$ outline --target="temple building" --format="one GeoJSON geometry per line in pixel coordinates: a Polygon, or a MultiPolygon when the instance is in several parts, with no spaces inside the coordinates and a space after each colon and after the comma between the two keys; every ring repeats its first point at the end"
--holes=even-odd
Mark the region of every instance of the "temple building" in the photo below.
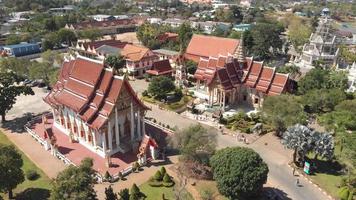
{"type": "Polygon", "coordinates": [[[102,62],[79,56],[64,62],[57,82],[50,93],[43,99],[50,105],[52,109],[54,121],[52,126],[69,136],[68,139],[72,142],[78,142],[101,157],[107,158],[116,153],[125,153],[131,151],[138,152],[142,138],[146,140],[144,117],[148,108],[140,101],[135,93],[126,79],[115,75],[111,69],[106,68],[102,62]]]}
{"type": "Polygon", "coordinates": [[[246,104],[255,108],[259,108],[261,107],[266,96],[279,95],[287,91],[289,78],[287,74],[276,73],[275,69],[270,67],[264,66],[263,62],[254,61],[252,57],[248,58],[244,56],[244,51],[242,41],[241,43],[233,55],[211,57],[207,59],[201,58],[198,64],[198,67],[194,75],[197,81],[196,84],[195,96],[206,101],[210,108],[215,106],[225,112],[227,105],[232,106],[242,104],[246,104]]]}
{"type": "Polygon", "coordinates": [[[310,38],[308,43],[303,46],[302,54],[300,59],[302,66],[312,66],[315,61],[321,61],[326,64],[335,65],[338,57],[339,51],[337,47],[337,43],[336,36],[331,33],[331,22],[328,17],[324,17],[320,19],[319,24],[315,32],[311,34],[310,38]]]}

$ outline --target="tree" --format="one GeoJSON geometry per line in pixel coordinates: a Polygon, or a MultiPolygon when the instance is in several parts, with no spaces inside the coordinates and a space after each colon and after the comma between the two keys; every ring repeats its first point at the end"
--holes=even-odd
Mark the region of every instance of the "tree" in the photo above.
{"type": "Polygon", "coordinates": [[[315,160],[319,156],[328,160],[331,160],[334,155],[334,139],[332,135],[327,133],[322,133],[314,131],[316,132],[313,134],[314,138],[313,140],[315,141],[314,143],[313,150],[315,154],[315,160]]]}
{"type": "Polygon", "coordinates": [[[301,76],[302,74],[299,67],[295,65],[290,65],[292,66],[285,66],[276,68],[277,72],[280,73],[289,74],[289,76],[293,79],[294,79],[301,76]]]}
{"type": "Polygon", "coordinates": [[[355,99],[353,100],[347,100],[343,101],[335,107],[335,110],[329,113],[327,113],[323,115],[318,118],[320,124],[324,125],[328,130],[339,131],[343,131],[347,130],[354,131],[356,130],[356,115],[354,114],[356,111],[356,101],[355,99]]]}
{"type": "Polygon", "coordinates": [[[57,74],[57,69],[48,63],[44,62],[45,63],[39,63],[35,61],[36,62],[32,62],[32,66],[29,69],[29,77],[32,79],[38,79],[43,80],[46,85],[49,85],[53,80],[51,81],[53,75],[51,74],[57,74]]]}
{"type": "Polygon", "coordinates": [[[129,200],[130,198],[129,190],[126,188],[119,191],[121,192],[118,193],[120,197],[120,199],[118,200],[129,200]]]}
{"type": "Polygon", "coordinates": [[[267,180],[267,175],[269,170],[267,165],[258,154],[251,149],[243,147],[234,147],[232,148],[227,148],[219,150],[211,157],[210,162],[213,171],[214,179],[216,180],[218,189],[220,193],[227,197],[231,199],[252,199],[252,197],[258,194],[262,189],[267,180]]]}
{"type": "Polygon", "coordinates": [[[61,55],[54,51],[48,50],[44,52],[41,55],[42,60],[44,63],[48,63],[49,65],[53,65],[55,62],[59,64],[63,62],[63,57],[61,55]]]}
{"type": "Polygon", "coordinates": [[[13,195],[12,190],[16,188],[17,185],[21,183],[25,180],[24,174],[21,168],[23,165],[23,161],[20,153],[18,153],[14,146],[1,145],[0,143],[0,166],[1,170],[0,177],[0,192],[8,193],[9,200],[13,198],[13,195]]]}
{"type": "Polygon", "coordinates": [[[289,127],[283,134],[281,142],[286,148],[293,150],[293,162],[296,163],[298,155],[300,159],[299,163],[303,163],[305,155],[310,152],[315,152],[316,156],[315,159],[319,155],[327,159],[331,159],[333,155],[334,145],[333,138],[330,134],[326,133],[322,133],[310,130],[309,128],[303,125],[297,124],[296,125],[289,127]]]}
{"type": "Polygon", "coordinates": [[[253,45],[251,49],[252,53],[256,56],[258,56],[262,59],[265,59],[270,57],[274,54],[276,50],[280,50],[282,47],[283,43],[279,35],[283,32],[283,28],[282,28],[278,25],[274,23],[268,23],[264,22],[262,23],[258,23],[254,26],[251,29],[251,35],[253,39],[253,45]]]}
{"type": "Polygon", "coordinates": [[[5,44],[8,45],[19,44],[21,41],[20,37],[18,35],[13,34],[9,35],[6,39],[5,44]]]}
{"type": "Polygon", "coordinates": [[[74,166],[70,166],[63,171],[59,173],[53,182],[53,186],[51,194],[51,199],[56,200],[78,199],[97,200],[95,189],[94,191],[94,182],[95,184],[94,176],[95,172],[92,168],[93,162],[91,158],[85,158],[78,167],[74,166]]]}
{"type": "Polygon", "coordinates": [[[110,184],[108,188],[105,188],[105,200],[118,200],[117,194],[115,194],[110,184]]]}
{"type": "Polygon", "coordinates": [[[4,122],[6,121],[5,117],[6,113],[10,110],[16,102],[16,97],[22,94],[25,95],[34,95],[33,91],[30,87],[18,84],[21,80],[21,78],[13,72],[9,72],[9,71],[5,72],[0,70],[0,114],[2,118],[3,123],[4,122]]]}
{"type": "Polygon", "coordinates": [[[159,99],[164,98],[166,97],[168,93],[173,91],[175,88],[175,86],[173,82],[169,77],[163,76],[159,76],[153,78],[148,87],[148,92],[154,96],[154,97],[159,99]]]}
{"type": "Polygon", "coordinates": [[[282,95],[278,96],[273,96],[267,97],[263,103],[262,112],[267,121],[268,122],[273,125],[277,134],[278,135],[286,130],[286,127],[293,125],[297,123],[306,124],[307,117],[302,105],[297,101],[297,97],[289,95],[282,95]]]}
{"type": "Polygon", "coordinates": [[[197,63],[193,61],[189,60],[186,62],[187,71],[188,73],[194,75],[197,69],[197,63]]]}
{"type": "Polygon", "coordinates": [[[140,200],[141,196],[142,198],[142,192],[141,194],[140,190],[136,184],[133,184],[130,191],[130,200],[140,200]]]}
{"type": "Polygon", "coordinates": [[[206,129],[199,124],[195,125],[192,125],[184,129],[173,135],[173,138],[171,138],[171,145],[179,150],[183,157],[189,159],[200,161],[202,162],[202,155],[211,155],[215,152],[217,142],[216,137],[216,133],[213,132],[206,129]]]}
{"type": "Polygon", "coordinates": [[[28,62],[29,61],[20,59],[9,57],[10,58],[6,58],[0,59],[0,71],[4,71],[4,72],[8,71],[12,71],[13,72],[20,77],[24,77],[28,75],[28,62]]]}
{"type": "Polygon", "coordinates": [[[126,62],[125,60],[121,55],[117,56],[109,55],[111,56],[108,56],[105,60],[105,64],[113,68],[116,74],[118,74],[119,69],[121,69],[125,67],[126,62]]]}
{"type": "Polygon", "coordinates": [[[320,89],[318,90],[312,90],[302,96],[302,101],[305,108],[308,112],[315,113],[323,113],[333,111],[335,106],[347,98],[345,92],[339,89],[320,89]]]}
{"type": "Polygon", "coordinates": [[[187,48],[188,44],[189,43],[191,39],[193,34],[193,30],[190,25],[190,24],[186,22],[179,26],[178,31],[178,41],[181,46],[180,48],[183,52],[187,48]]]}
{"type": "Polygon", "coordinates": [[[310,35],[312,32],[311,28],[307,25],[299,18],[294,18],[290,23],[288,27],[288,38],[291,42],[295,49],[300,52],[301,50],[300,46],[305,44],[309,39],[310,35]]]}
{"type": "Polygon", "coordinates": [[[97,39],[101,36],[101,31],[97,29],[91,28],[93,29],[87,29],[80,32],[79,33],[80,37],[88,39],[91,41],[95,41],[97,39]]]}
{"type": "Polygon", "coordinates": [[[58,46],[59,45],[59,41],[58,36],[56,32],[54,32],[47,34],[44,38],[44,39],[42,43],[42,48],[43,50],[54,49],[54,47],[58,46]]]}
{"type": "Polygon", "coordinates": [[[61,43],[65,43],[70,46],[72,43],[77,41],[77,38],[74,32],[68,29],[64,28],[60,29],[57,33],[58,37],[58,39],[61,43]]]}
{"type": "Polygon", "coordinates": [[[151,24],[147,22],[138,27],[138,29],[136,33],[138,40],[145,46],[151,49],[155,49],[160,46],[158,38],[158,36],[165,32],[162,29],[156,25],[151,24]]]}
{"type": "Polygon", "coordinates": [[[298,83],[298,91],[300,94],[304,94],[311,90],[316,89],[324,89],[322,88],[329,89],[334,88],[342,90],[345,90],[347,87],[347,83],[348,81],[346,73],[321,69],[322,68],[314,68],[308,72],[298,83]]]}

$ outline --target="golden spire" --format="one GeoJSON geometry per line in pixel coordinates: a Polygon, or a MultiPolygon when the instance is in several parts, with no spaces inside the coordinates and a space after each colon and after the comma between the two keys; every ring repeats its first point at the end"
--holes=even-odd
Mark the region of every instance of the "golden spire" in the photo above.
{"type": "Polygon", "coordinates": [[[243,32],[241,35],[240,42],[238,47],[234,53],[234,57],[237,58],[238,62],[244,63],[245,61],[246,63],[244,48],[243,40],[244,40],[243,36],[243,32]]]}

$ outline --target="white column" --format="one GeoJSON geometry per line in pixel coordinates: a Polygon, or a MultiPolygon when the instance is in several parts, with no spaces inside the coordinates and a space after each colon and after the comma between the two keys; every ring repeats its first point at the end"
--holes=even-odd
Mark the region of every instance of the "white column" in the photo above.
{"type": "Polygon", "coordinates": [[[141,121],[142,123],[142,138],[143,138],[146,132],[145,127],[145,123],[144,118],[143,116],[141,121]]]}
{"type": "Polygon", "coordinates": [[[225,104],[226,96],[225,92],[223,92],[223,108],[225,111],[225,104]]]}
{"type": "Polygon", "coordinates": [[[131,100],[130,109],[131,107],[130,112],[130,117],[131,121],[130,119],[131,125],[131,141],[135,140],[134,139],[134,119],[133,104],[131,100]]]}
{"type": "Polygon", "coordinates": [[[97,146],[96,141],[97,140],[96,133],[94,130],[92,133],[93,146],[96,147],[97,146]]]}
{"type": "Polygon", "coordinates": [[[120,143],[119,129],[118,125],[119,126],[118,116],[117,109],[116,107],[115,109],[115,131],[116,143],[117,147],[118,147],[120,143]]]}
{"type": "Polygon", "coordinates": [[[106,141],[106,135],[107,134],[103,133],[101,135],[102,141],[103,151],[106,155],[106,148],[107,150],[106,141]]]}
{"type": "Polygon", "coordinates": [[[138,138],[142,138],[141,123],[140,111],[138,108],[137,115],[137,128],[138,138]]]}
{"type": "Polygon", "coordinates": [[[113,149],[112,144],[112,129],[111,124],[109,119],[108,126],[109,126],[108,129],[108,135],[109,139],[108,137],[109,141],[108,139],[109,145],[109,150],[111,151],[113,149]]]}
{"type": "MultiPolygon", "coordinates": [[[[85,137],[85,141],[88,142],[89,142],[89,135],[91,131],[90,130],[89,128],[88,131],[85,131],[84,129],[85,137]]],[[[79,131],[79,136],[80,136],[80,132],[79,131]]],[[[78,129],[79,130],[79,126],[78,129]]]]}

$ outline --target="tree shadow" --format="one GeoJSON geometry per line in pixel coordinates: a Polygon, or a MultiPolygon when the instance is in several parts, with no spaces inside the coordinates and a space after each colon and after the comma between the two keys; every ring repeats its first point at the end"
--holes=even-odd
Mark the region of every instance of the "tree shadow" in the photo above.
{"type": "Polygon", "coordinates": [[[292,200],[292,199],[288,197],[288,194],[281,190],[277,188],[269,187],[264,187],[263,189],[262,196],[261,200],[292,200]]]}
{"type": "Polygon", "coordinates": [[[311,175],[315,175],[315,173],[322,173],[327,174],[334,175],[338,176],[343,174],[343,167],[339,162],[335,161],[330,161],[315,159],[310,159],[311,164],[312,168],[310,176],[311,175]]]}
{"type": "Polygon", "coordinates": [[[18,200],[47,200],[50,196],[50,191],[48,189],[38,188],[27,188],[26,190],[22,191],[22,192],[17,194],[15,199],[18,200]]]}
{"type": "Polygon", "coordinates": [[[36,115],[35,114],[31,112],[26,112],[28,113],[25,113],[21,116],[1,123],[1,127],[12,132],[13,133],[22,133],[25,131],[24,126],[24,125],[35,117],[40,116],[43,114],[48,113],[48,112],[41,113],[36,115]]]}

